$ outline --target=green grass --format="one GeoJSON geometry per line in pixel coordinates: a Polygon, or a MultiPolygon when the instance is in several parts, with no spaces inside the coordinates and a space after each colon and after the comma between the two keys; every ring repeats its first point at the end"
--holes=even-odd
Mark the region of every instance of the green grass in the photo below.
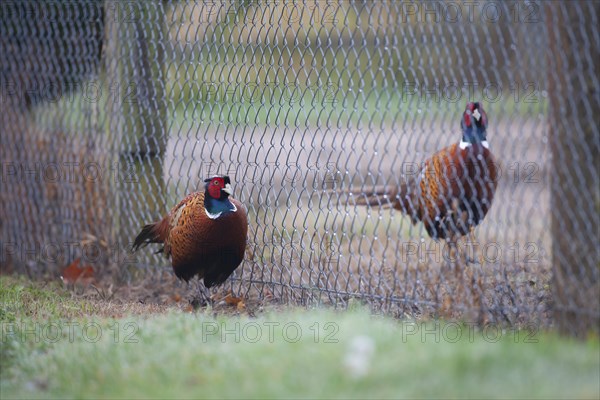
{"type": "MultiPolygon", "coordinates": [[[[62,307],[72,301],[69,294],[57,288],[45,288],[28,291],[30,298],[15,294],[24,283],[1,279],[2,305],[12,304],[12,324],[25,320],[37,323],[41,330],[51,322],[63,327],[63,336],[51,344],[41,333],[38,344],[30,336],[2,334],[2,348],[13,342],[11,358],[3,361],[0,388],[2,398],[73,398],[180,398],[185,397],[230,398],[250,397],[255,398],[339,398],[458,397],[599,398],[600,346],[597,338],[580,342],[541,332],[505,332],[496,339],[496,330],[472,331],[465,325],[459,326],[463,333],[457,339],[458,325],[446,323],[419,325],[371,315],[360,307],[346,312],[317,309],[311,310],[266,311],[257,317],[215,316],[208,311],[191,314],[178,311],[119,319],[104,318],[90,313],[89,317],[75,320],[81,326],[97,324],[95,330],[75,329],[71,339],[64,327],[71,314],[62,307]],[[29,304],[37,303],[49,303],[52,312],[32,314],[29,304]]],[[[2,314],[3,329],[9,324],[2,314]]]]}
{"type": "MultiPolygon", "coordinates": [[[[434,116],[438,119],[442,115],[455,121],[462,111],[467,100],[481,100],[492,120],[497,121],[502,116],[531,118],[548,112],[548,99],[537,93],[526,98],[516,98],[506,89],[499,101],[489,102],[478,93],[471,99],[464,95],[456,102],[418,92],[413,95],[402,94],[401,89],[386,87],[375,82],[369,82],[369,87],[359,91],[320,83],[306,86],[259,84],[251,81],[246,88],[230,82],[216,84],[185,78],[172,71],[166,84],[171,101],[167,112],[168,126],[175,130],[217,130],[227,126],[312,127],[350,127],[363,129],[415,121],[423,115],[434,116]]],[[[44,126],[48,119],[58,116],[64,126],[79,126],[83,117],[93,116],[96,121],[107,122],[106,103],[111,88],[102,86],[103,95],[97,99],[90,94],[85,95],[80,91],[64,96],[58,101],[37,109],[35,116],[40,126],[44,126]]],[[[104,78],[99,78],[94,84],[104,84],[104,78]]]]}
{"type": "MultiPolygon", "coordinates": [[[[326,88],[320,90],[326,93],[320,96],[325,99],[318,99],[319,93],[313,95],[309,90],[293,101],[279,93],[269,93],[250,101],[213,101],[193,98],[186,102],[176,102],[179,106],[168,114],[176,127],[196,128],[206,126],[216,127],[220,125],[246,126],[327,127],[354,127],[372,125],[376,129],[381,125],[401,124],[404,120],[412,121],[425,112],[429,115],[446,114],[447,118],[454,118],[461,113],[467,100],[481,100],[477,98],[469,99],[463,96],[463,100],[455,103],[419,97],[403,99],[402,93],[388,89],[379,88],[364,96],[352,92],[340,94],[334,99],[326,88]]],[[[494,103],[484,102],[487,113],[497,121],[502,114],[514,117],[530,117],[547,113],[548,104],[547,99],[538,96],[535,102],[515,101],[509,97],[494,103]]]]}
{"type": "Polygon", "coordinates": [[[38,320],[49,320],[81,317],[93,312],[92,304],[72,297],[70,292],[57,282],[53,282],[45,284],[35,284],[22,277],[14,277],[0,276],[0,321],[9,322],[22,321],[27,319],[38,320]]]}
{"type": "Polygon", "coordinates": [[[35,335],[30,333],[37,328],[36,323],[46,323],[63,320],[76,320],[94,313],[94,308],[92,304],[81,300],[73,299],[69,292],[56,283],[52,283],[44,285],[34,284],[22,277],[18,278],[0,276],[0,362],[3,367],[0,371],[0,378],[4,377],[6,372],[5,365],[10,365],[20,353],[46,348],[47,344],[43,341],[36,343],[35,335]]]}

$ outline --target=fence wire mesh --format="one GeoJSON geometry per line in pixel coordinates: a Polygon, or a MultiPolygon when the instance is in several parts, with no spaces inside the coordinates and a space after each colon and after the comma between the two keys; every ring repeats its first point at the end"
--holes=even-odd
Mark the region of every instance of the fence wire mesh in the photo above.
{"type": "Polygon", "coordinates": [[[599,287],[598,221],[600,198],[598,165],[599,55],[598,2],[483,1],[479,2],[331,1],[110,1],[2,2],[1,14],[1,198],[2,267],[32,274],[57,274],[76,257],[103,271],[116,271],[129,281],[170,271],[169,261],[148,251],[131,255],[128,248],[142,225],[157,220],[189,192],[202,189],[204,177],[217,173],[231,176],[235,197],[245,204],[250,218],[247,257],[227,284],[235,293],[292,304],[332,304],[345,307],[353,298],[369,302],[374,309],[405,317],[471,318],[514,326],[531,323],[551,325],[560,311],[572,326],[590,318],[597,330],[599,287]],[[447,240],[431,240],[422,224],[385,205],[359,206],[347,190],[384,186],[390,195],[403,180],[410,179],[434,152],[461,141],[460,124],[466,101],[481,101],[489,116],[488,139],[498,170],[498,185],[490,211],[473,233],[458,240],[459,251],[471,260],[467,263],[453,261],[447,240]]]}

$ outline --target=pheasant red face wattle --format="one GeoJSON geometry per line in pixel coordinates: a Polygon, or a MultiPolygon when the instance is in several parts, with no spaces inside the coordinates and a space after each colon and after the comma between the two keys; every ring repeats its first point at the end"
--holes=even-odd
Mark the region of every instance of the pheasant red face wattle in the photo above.
{"type": "Polygon", "coordinates": [[[219,199],[222,195],[221,192],[225,187],[224,179],[219,177],[215,177],[210,180],[208,186],[208,192],[211,197],[215,199],[219,199]]]}

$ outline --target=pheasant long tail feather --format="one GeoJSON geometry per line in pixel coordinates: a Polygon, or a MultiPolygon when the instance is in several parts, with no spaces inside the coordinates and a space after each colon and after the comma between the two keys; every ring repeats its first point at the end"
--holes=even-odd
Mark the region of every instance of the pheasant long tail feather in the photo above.
{"type": "Polygon", "coordinates": [[[398,189],[395,200],[394,204],[394,208],[412,217],[414,221],[415,215],[415,209],[416,205],[415,201],[416,191],[416,186],[415,181],[410,181],[406,182],[403,182],[398,189]]]}
{"type": "Polygon", "coordinates": [[[393,208],[413,217],[415,205],[413,201],[414,195],[414,185],[410,182],[404,182],[397,186],[377,186],[368,191],[358,187],[347,190],[347,193],[353,197],[356,205],[386,208],[393,208]]]}
{"type": "Polygon", "coordinates": [[[354,187],[347,190],[347,194],[352,196],[356,205],[363,206],[379,206],[383,208],[388,208],[394,205],[393,204],[395,193],[395,188],[387,188],[384,186],[378,186],[369,190],[359,187],[354,187]]]}
{"type": "Polygon", "coordinates": [[[132,247],[134,251],[151,243],[164,243],[168,232],[169,225],[168,218],[166,218],[158,222],[151,224],[145,225],[137,236],[132,247]]]}

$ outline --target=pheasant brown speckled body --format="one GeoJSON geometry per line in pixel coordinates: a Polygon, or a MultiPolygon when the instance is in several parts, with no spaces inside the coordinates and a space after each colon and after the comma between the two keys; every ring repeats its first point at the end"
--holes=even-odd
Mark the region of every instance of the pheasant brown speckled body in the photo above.
{"type": "Polygon", "coordinates": [[[228,196],[231,192],[229,178],[225,177],[214,177],[206,180],[206,191],[190,194],[178,204],[159,222],[145,226],[134,242],[134,250],[149,243],[164,243],[162,252],[172,259],[172,266],[177,277],[187,281],[195,275],[204,280],[206,288],[223,283],[243,261],[247,239],[248,222],[245,209],[241,203],[228,196]]]}
{"type": "Polygon", "coordinates": [[[385,189],[379,188],[367,193],[362,193],[356,190],[349,191],[357,197],[357,205],[389,205],[411,216],[413,223],[422,221],[430,237],[437,239],[450,239],[468,234],[470,229],[478,225],[485,217],[491,206],[497,184],[497,169],[494,158],[488,147],[486,138],[487,116],[480,103],[468,103],[461,122],[463,136],[462,141],[438,151],[425,161],[421,169],[415,177],[411,177],[398,187],[385,189]]]}
{"type": "Polygon", "coordinates": [[[462,150],[459,144],[454,144],[436,153],[426,161],[417,180],[418,186],[411,193],[404,193],[404,200],[398,200],[396,208],[404,210],[414,210],[413,221],[422,221],[430,237],[434,238],[445,239],[452,236],[462,236],[468,234],[471,228],[476,226],[483,220],[491,205],[497,184],[497,174],[495,161],[490,151],[481,144],[472,144],[462,150]]]}

